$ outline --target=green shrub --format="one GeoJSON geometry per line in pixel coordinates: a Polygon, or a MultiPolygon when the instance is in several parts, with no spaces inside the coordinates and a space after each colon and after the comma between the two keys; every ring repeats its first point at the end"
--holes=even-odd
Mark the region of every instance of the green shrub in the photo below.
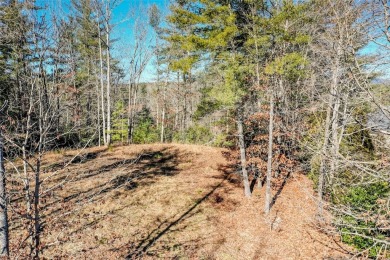
{"type": "Polygon", "coordinates": [[[227,135],[225,134],[218,134],[215,138],[213,142],[213,146],[219,147],[223,147],[230,148],[234,146],[236,146],[235,145],[234,141],[230,140],[227,140],[227,135]]]}
{"type": "Polygon", "coordinates": [[[115,109],[112,115],[112,124],[111,137],[113,142],[127,140],[128,132],[128,128],[126,112],[125,107],[123,101],[118,101],[115,106],[115,109]]]}
{"type": "Polygon", "coordinates": [[[372,185],[363,186],[351,187],[347,195],[343,199],[343,203],[351,207],[360,209],[363,211],[371,210],[375,210],[377,206],[377,200],[387,195],[390,191],[389,183],[381,182],[380,183],[370,184],[372,185]]]}
{"type": "Polygon", "coordinates": [[[153,123],[151,119],[147,118],[142,121],[138,123],[134,130],[133,137],[133,142],[136,143],[140,144],[153,143],[158,141],[159,139],[159,135],[158,130],[153,123]]]}
{"type": "Polygon", "coordinates": [[[173,136],[173,140],[176,142],[181,142],[195,144],[204,144],[211,143],[213,139],[213,136],[209,128],[196,124],[194,125],[189,128],[184,132],[175,133],[173,136]]]}
{"type": "MultiPolygon", "coordinates": [[[[372,238],[380,240],[386,240],[386,231],[377,227],[375,222],[366,219],[366,220],[355,218],[351,216],[342,216],[343,226],[340,230],[342,235],[342,241],[353,246],[360,250],[368,250],[368,257],[375,257],[379,254],[382,245],[375,242],[372,238]]],[[[372,216],[371,219],[375,219],[377,215],[382,213],[378,204],[378,200],[388,198],[390,191],[390,185],[386,181],[363,186],[353,186],[348,188],[346,195],[342,196],[340,200],[342,204],[347,206],[352,209],[355,213],[359,213],[366,216],[372,216]]]]}

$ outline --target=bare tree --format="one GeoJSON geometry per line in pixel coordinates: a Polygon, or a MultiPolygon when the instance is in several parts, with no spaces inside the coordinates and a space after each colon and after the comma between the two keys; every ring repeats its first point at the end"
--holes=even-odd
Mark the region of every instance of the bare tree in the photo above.
{"type": "Polygon", "coordinates": [[[135,39],[134,45],[131,45],[131,51],[129,59],[129,72],[128,95],[128,123],[128,131],[127,142],[131,144],[134,132],[135,122],[134,118],[137,111],[137,104],[139,96],[139,85],[141,77],[145,70],[147,65],[152,57],[152,52],[149,48],[150,39],[146,28],[146,24],[139,19],[137,19],[134,25],[135,39]]]}
{"type": "Polygon", "coordinates": [[[268,148],[268,155],[267,168],[266,187],[265,202],[265,206],[264,210],[267,215],[270,211],[271,201],[271,195],[272,197],[271,190],[272,169],[273,151],[273,134],[274,112],[274,96],[272,88],[270,91],[270,99],[269,104],[270,102],[269,119],[269,127],[268,148]]]}
{"type": "MultiPolygon", "coordinates": [[[[4,157],[3,153],[4,143],[2,133],[2,126],[0,123],[0,256],[9,257],[9,230],[8,221],[7,206],[8,202],[6,188],[6,175],[4,165],[4,157]]],[[[0,109],[0,122],[1,124],[7,105],[7,100],[0,109]]]]}

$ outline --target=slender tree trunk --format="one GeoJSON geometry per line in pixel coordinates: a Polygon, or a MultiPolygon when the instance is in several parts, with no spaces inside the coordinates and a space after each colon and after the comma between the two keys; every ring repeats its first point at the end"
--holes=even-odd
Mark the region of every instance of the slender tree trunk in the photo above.
{"type": "Polygon", "coordinates": [[[164,141],[164,133],[165,127],[164,129],[165,125],[165,108],[164,106],[162,111],[161,126],[160,142],[163,143],[164,141]]]}
{"type": "Polygon", "coordinates": [[[335,101],[333,109],[332,117],[331,122],[331,149],[332,159],[331,161],[329,177],[330,185],[332,185],[332,183],[334,176],[336,172],[338,163],[337,164],[339,149],[339,137],[338,132],[339,124],[340,100],[339,94],[336,90],[332,95],[335,95],[335,101]]]}
{"type": "MultiPolygon", "coordinates": [[[[107,91],[106,95],[107,103],[107,145],[110,145],[111,139],[111,108],[110,91],[111,85],[110,78],[111,74],[110,69],[110,55],[109,38],[109,28],[107,28],[106,36],[107,46],[107,54],[106,52],[107,60],[107,87],[106,91],[107,91]]],[[[109,26],[107,22],[106,26],[109,26]]]]}
{"type": "MultiPolygon", "coordinates": [[[[33,220],[34,230],[34,236],[33,238],[34,242],[33,247],[34,245],[34,259],[39,259],[39,255],[41,251],[40,232],[41,232],[40,209],[40,189],[41,183],[40,174],[43,148],[44,142],[45,128],[46,124],[45,119],[44,103],[42,99],[42,95],[40,92],[39,95],[39,117],[38,119],[39,131],[38,156],[36,160],[35,178],[34,197],[34,216],[33,220]]],[[[39,92],[43,90],[38,89],[39,92]]]]}
{"type": "MultiPolygon", "coordinates": [[[[29,219],[31,216],[32,206],[31,206],[30,187],[30,177],[28,172],[27,155],[25,143],[22,147],[22,154],[23,164],[24,178],[23,183],[24,181],[25,198],[26,202],[26,214],[29,219]]],[[[30,235],[32,235],[33,231],[31,226],[28,226],[30,235]]],[[[27,133],[26,136],[28,136],[27,133]]]]}
{"type": "Polygon", "coordinates": [[[272,90],[271,89],[270,97],[269,126],[269,130],[268,151],[267,172],[266,186],[265,207],[265,212],[267,215],[270,211],[271,197],[271,188],[272,168],[273,148],[273,131],[274,111],[274,95],[272,90]]]}
{"type": "MultiPolygon", "coordinates": [[[[159,53],[158,37],[156,36],[155,40],[156,58],[156,62],[157,78],[157,82],[156,80],[157,86],[157,91],[156,108],[156,123],[157,129],[159,126],[159,100],[160,82],[160,72],[159,65],[160,67],[159,60],[160,62],[159,53]]],[[[162,128],[163,130],[163,126],[161,126],[162,128]]]]}
{"type": "MultiPolygon", "coordinates": [[[[156,104],[156,128],[159,128],[160,123],[159,118],[160,109],[159,106],[158,98],[157,97],[156,104]]],[[[157,94],[159,91],[158,89],[157,94]]]]}
{"type": "MultiPolygon", "coordinates": [[[[30,136],[31,122],[31,117],[34,104],[33,99],[33,95],[35,91],[35,84],[31,84],[31,90],[29,94],[29,108],[27,114],[27,119],[25,132],[24,141],[22,147],[23,170],[24,174],[24,181],[23,179],[24,185],[25,194],[26,208],[26,212],[27,218],[32,219],[32,201],[30,193],[30,176],[28,170],[28,162],[27,147],[30,136]]],[[[28,223],[28,230],[30,237],[31,241],[31,245],[30,249],[32,254],[33,249],[32,247],[34,238],[33,237],[33,227],[30,221],[28,223]]]]}
{"type": "Polygon", "coordinates": [[[100,73],[100,83],[101,91],[100,89],[101,101],[101,105],[102,123],[103,141],[105,146],[107,146],[106,129],[105,111],[104,106],[105,108],[104,90],[103,73],[103,57],[102,42],[100,29],[100,25],[98,22],[99,45],[99,53],[100,73]]]}
{"type": "Polygon", "coordinates": [[[339,149],[339,139],[338,135],[339,121],[339,113],[341,100],[340,99],[340,94],[338,90],[338,82],[339,62],[337,62],[336,67],[333,73],[333,81],[331,93],[333,97],[334,102],[332,114],[331,125],[331,152],[332,160],[330,160],[329,183],[332,186],[333,179],[337,169],[337,164],[339,149]]]}
{"type": "Polygon", "coordinates": [[[39,254],[41,250],[40,247],[40,210],[39,206],[40,202],[40,171],[41,155],[40,153],[37,163],[35,175],[35,179],[34,200],[34,250],[35,252],[34,259],[39,259],[39,254]]]}
{"type": "Polygon", "coordinates": [[[132,108],[132,104],[131,100],[132,96],[132,87],[131,78],[129,83],[128,90],[128,117],[127,124],[128,129],[127,138],[127,144],[130,144],[131,142],[131,133],[132,129],[131,128],[132,108]]]}
{"type": "Polygon", "coordinates": [[[97,122],[98,138],[98,145],[100,148],[101,144],[101,132],[100,115],[100,99],[98,81],[96,83],[96,90],[97,106],[97,122]]]}
{"type": "Polygon", "coordinates": [[[255,32],[254,34],[254,38],[256,54],[256,82],[257,86],[255,87],[260,87],[260,72],[259,55],[260,57],[259,52],[259,48],[257,40],[257,36],[255,32]]]}
{"type": "Polygon", "coordinates": [[[323,214],[323,196],[325,184],[326,168],[327,155],[330,132],[329,126],[330,128],[330,120],[333,100],[333,96],[329,94],[329,102],[327,110],[325,125],[324,140],[321,155],[321,159],[319,172],[318,191],[318,211],[317,213],[320,220],[322,220],[323,214]]]}
{"type": "MultiPolygon", "coordinates": [[[[8,224],[7,205],[6,180],[4,164],[4,160],[3,149],[4,145],[1,126],[0,127],[0,257],[9,257],[9,228],[8,224]]],[[[2,112],[0,109],[0,113],[2,112]]]]}
{"type": "Polygon", "coordinates": [[[251,192],[250,187],[248,175],[246,167],[246,158],[245,143],[243,129],[243,121],[242,116],[238,110],[238,118],[237,123],[238,133],[240,152],[240,156],[242,172],[243,177],[244,189],[244,193],[246,197],[250,197],[251,196],[251,192]]]}
{"type": "MultiPolygon", "coordinates": [[[[338,142],[337,127],[339,104],[337,93],[338,77],[339,61],[337,60],[334,69],[333,67],[332,83],[330,92],[326,117],[325,126],[324,141],[322,149],[321,159],[319,172],[318,193],[318,212],[317,212],[319,220],[322,221],[323,217],[323,197],[327,172],[327,163],[329,155],[328,151],[330,138],[332,137],[332,157],[334,154],[334,143],[336,139],[337,144],[338,142]]],[[[333,157],[330,164],[331,168],[331,175],[334,175],[335,168],[336,166],[333,157]]],[[[337,146],[338,151],[338,144],[337,146]]]]}
{"type": "Polygon", "coordinates": [[[166,97],[166,87],[164,84],[163,91],[163,98],[162,111],[161,128],[160,140],[162,144],[164,141],[164,132],[165,128],[164,130],[165,124],[165,105],[166,99],[165,101],[166,97]]]}
{"type": "Polygon", "coordinates": [[[348,112],[347,114],[348,104],[348,95],[344,95],[344,96],[341,100],[343,105],[343,109],[341,115],[342,121],[339,132],[339,136],[337,142],[337,151],[339,151],[339,149],[345,130],[345,128],[347,124],[348,112]]]}
{"type": "MultiPolygon", "coordinates": [[[[180,72],[177,72],[177,90],[176,94],[177,96],[176,100],[177,102],[175,107],[176,111],[175,116],[175,120],[174,129],[180,131],[180,127],[179,123],[180,119],[180,102],[179,98],[180,94],[180,72]]],[[[181,133],[180,134],[181,136],[181,133]]]]}
{"type": "MultiPolygon", "coordinates": [[[[261,189],[263,186],[263,181],[261,179],[262,175],[261,170],[262,169],[258,168],[258,173],[257,177],[258,183],[257,182],[258,189],[261,189]]],[[[260,112],[262,108],[262,104],[260,99],[258,99],[257,103],[259,111],[260,112]]],[[[259,126],[260,128],[263,126],[259,126]]]]}
{"type": "MultiPolygon", "coordinates": [[[[80,102],[78,94],[78,90],[76,86],[76,76],[73,76],[73,99],[74,103],[73,112],[73,116],[72,114],[74,124],[79,128],[80,126],[79,107],[79,104],[80,102]]],[[[78,131],[78,136],[80,140],[80,131],[78,131]]]]}
{"type": "Polygon", "coordinates": [[[129,134],[130,134],[130,142],[133,142],[133,137],[135,125],[135,117],[136,115],[135,111],[137,103],[138,86],[135,81],[133,84],[133,101],[131,111],[130,126],[130,130],[131,130],[129,134]]]}
{"type": "MultiPolygon", "coordinates": [[[[333,97],[333,103],[334,101],[331,122],[331,154],[332,158],[331,160],[329,178],[330,186],[332,185],[333,179],[337,169],[338,163],[337,163],[339,151],[339,137],[338,133],[339,127],[339,115],[341,103],[341,96],[339,85],[339,74],[341,70],[340,63],[340,57],[342,57],[342,40],[340,39],[337,45],[335,60],[335,63],[332,72],[332,83],[331,94],[333,97]]],[[[340,38],[343,38],[343,34],[341,29],[340,38]]]]}

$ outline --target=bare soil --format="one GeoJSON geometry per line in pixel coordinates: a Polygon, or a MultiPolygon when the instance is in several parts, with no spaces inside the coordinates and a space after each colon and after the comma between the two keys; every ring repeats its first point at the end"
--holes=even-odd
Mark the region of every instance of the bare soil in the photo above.
{"type": "MultiPolygon", "coordinates": [[[[171,144],[118,146],[111,148],[92,148],[81,151],[62,151],[45,156],[43,178],[48,178],[42,185],[46,192],[42,203],[44,256],[49,259],[148,259],[163,258],[204,259],[342,259],[348,257],[347,247],[341,244],[337,237],[332,237],[321,232],[315,222],[316,205],[311,181],[304,175],[296,173],[273,190],[274,202],[269,216],[263,215],[264,199],[264,188],[260,189],[254,186],[253,195],[249,200],[244,197],[240,178],[232,162],[225,158],[226,150],[203,146],[171,144]]],[[[11,211],[11,247],[15,249],[21,245],[26,234],[22,230],[23,222],[11,211]]],[[[22,207],[22,200],[14,199],[13,207],[22,207]]],[[[15,250],[12,257],[20,257],[21,253],[15,250]]]]}

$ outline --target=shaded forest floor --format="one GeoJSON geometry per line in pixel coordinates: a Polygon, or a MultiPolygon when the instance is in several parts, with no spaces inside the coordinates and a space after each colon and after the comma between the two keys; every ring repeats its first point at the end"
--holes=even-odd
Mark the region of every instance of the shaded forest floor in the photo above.
{"type": "MultiPolygon", "coordinates": [[[[264,205],[264,189],[255,188],[251,199],[244,199],[240,177],[224,156],[225,150],[203,146],[187,145],[169,145],[156,144],[148,145],[117,146],[109,149],[99,148],[88,149],[77,155],[77,151],[64,151],[50,154],[45,157],[45,177],[56,173],[42,185],[44,189],[60,183],[64,184],[61,189],[56,189],[47,193],[42,204],[44,246],[44,256],[48,258],[87,259],[149,258],[246,259],[341,259],[347,256],[345,248],[336,238],[328,236],[319,231],[314,222],[316,209],[312,184],[305,176],[298,174],[293,175],[282,185],[273,191],[275,202],[267,219],[262,212],[264,205]],[[65,163],[75,156],[72,164],[65,163]]],[[[22,223],[14,213],[11,217],[11,248],[17,248],[25,235],[21,230],[22,223]]],[[[15,200],[14,207],[23,202],[15,200]]]]}

